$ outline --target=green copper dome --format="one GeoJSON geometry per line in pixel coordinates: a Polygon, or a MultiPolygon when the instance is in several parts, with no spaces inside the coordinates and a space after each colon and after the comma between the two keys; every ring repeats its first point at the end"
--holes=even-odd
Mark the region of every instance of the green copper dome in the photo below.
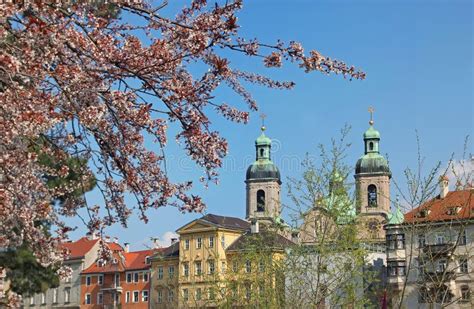
{"type": "Polygon", "coordinates": [[[262,131],[261,135],[257,138],[255,142],[256,146],[263,145],[271,145],[271,139],[266,136],[263,131],[262,131]]]}
{"type": "Polygon", "coordinates": [[[379,131],[375,130],[373,126],[371,125],[368,130],[364,133],[364,139],[380,139],[380,135],[379,131]]]}
{"type": "Polygon", "coordinates": [[[388,224],[398,225],[403,223],[404,221],[404,215],[401,211],[400,209],[398,197],[397,196],[397,200],[395,204],[395,212],[390,212],[388,215],[388,224]]]}
{"type": "Polygon", "coordinates": [[[281,183],[279,170],[276,166],[270,159],[271,139],[267,137],[264,133],[265,127],[261,127],[262,131],[261,135],[257,138],[255,142],[256,154],[256,161],[248,167],[246,174],[246,181],[259,180],[276,180],[281,183]]]}
{"type": "Polygon", "coordinates": [[[361,174],[376,174],[387,175],[391,178],[391,174],[387,160],[379,153],[380,133],[373,127],[373,123],[372,119],[369,123],[370,125],[369,129],[364,133],[365,154],[358,160],[356,164],[355,171],[356,175],[361,174]]]}
{"type": "Polygon", "coordinates": [[[384,157],[377,153],[368,153],[363,156],[357,161],[355,169],[355,174],[387,174],[391,177],[391,172],[389,168],[387,160],[384,157]]]}

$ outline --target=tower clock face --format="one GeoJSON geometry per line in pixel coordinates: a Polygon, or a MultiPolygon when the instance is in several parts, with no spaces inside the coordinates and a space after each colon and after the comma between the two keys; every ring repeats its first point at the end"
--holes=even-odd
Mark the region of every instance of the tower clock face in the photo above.
{"type": "Polygon", "coordinates": [[[379,230],[380,226],[380,222],[376,219],[370,219],[367,223],[367,229],[371,232],[375,232],[379,230]]]}

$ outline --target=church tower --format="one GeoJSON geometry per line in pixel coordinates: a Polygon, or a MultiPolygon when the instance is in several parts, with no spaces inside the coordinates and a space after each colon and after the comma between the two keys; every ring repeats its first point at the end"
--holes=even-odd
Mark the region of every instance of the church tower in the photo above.
{"type": "Polygon", "coordinates": [[[265,126],[261,126],[261,135],[255,140],[256,157],[256,161],[248,167],[246,174],[246,219],[272,222],[276,217],[280,215],[280,188],[281,184],[280,173],[276,165],[272,162],[270,157],[271,151],[271,139],[264,134],[265,126]]]}
{"type": "Polygon", "coordinates": [[[384,225],[390,212],[390,182],[391,174],[387,160],[380,154],[379,146],[380,140],[380,134],[374,127],[374,122],[372,118],[373,109],[370,107],[371,118],[369,122],[370,128],[363,134],[365,150],[365,154],[357,161],[355,169],[355,175],[357,198],[357,212],[359,219],[364,226],[367,233],[364,238],[374,239],[380,239],[384,238],[383,223],[384,225]]]}

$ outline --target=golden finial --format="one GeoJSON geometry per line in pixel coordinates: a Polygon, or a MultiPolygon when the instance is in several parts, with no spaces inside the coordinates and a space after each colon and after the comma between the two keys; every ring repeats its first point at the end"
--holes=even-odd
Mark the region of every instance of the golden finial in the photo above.
{"type": "Polygon", "coordinates": [[[261,120],[262,118],[262,123],[261,130],[262,132],[266,130],[265,124],[264,123],[265,119],[267,116],[266,114],[262,113],[260,115],[261,120]]]}
{"type": "Polygon", "coordinates": [[[374,123],[373,118],[373,114],[375,111],[375,110],[371,105],[368,109],[368,111],[370,114],[370,119],[369,124],[372,126],[374,123]]]}

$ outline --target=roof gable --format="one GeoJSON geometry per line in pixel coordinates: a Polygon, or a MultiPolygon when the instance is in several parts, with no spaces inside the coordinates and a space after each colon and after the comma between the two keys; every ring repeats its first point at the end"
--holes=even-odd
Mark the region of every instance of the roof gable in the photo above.
{"type": "Polygon", "coordinates": [[[193,229],[198,229],[195,227],[204,228],[211,227],[242,231],[248,230],[250,227],[250,223],[246,221],[239,218],[234,217],[220,216],[212,214],[208,214],[187,224],[177,230],[178,233],[181,233],[189,231],[193,229]]]}
{"type": "Polygon", "coordinates": [[[474,204],[473,189],[469,190],[449,191],[445,198],[436,197],[405,214],[405,222],[408,223],[437,222],[438,221],[465,220],[474,218],[474,204]]]}

